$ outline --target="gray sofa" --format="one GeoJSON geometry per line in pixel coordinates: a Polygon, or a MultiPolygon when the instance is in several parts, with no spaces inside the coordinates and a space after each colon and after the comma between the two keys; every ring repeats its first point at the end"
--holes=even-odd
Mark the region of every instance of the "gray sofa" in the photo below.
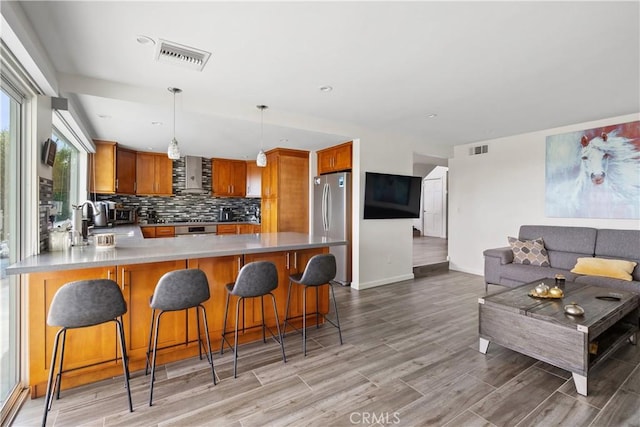
{"type": "Polygon", "coordinates": [[[513,263],[513,253],[510,247],[488,249],[484,251],[484,270],[486,287],[490,284],[514,287],[544,278],[552,278],[557,274],[563,274],[568,281],[636,292],[640,294],[640,230],[625,230],[599,229],[583,227],[528,225],[522,225],[517,238],[530,240],[542,237],[548,254],[550,267],[533,266],[513,263]],[[596,276],[578,275],[570,272],[576,263],[578,257],[593,257],[630,260],[638,263],[632,273],[632,281],[596,276]]]}

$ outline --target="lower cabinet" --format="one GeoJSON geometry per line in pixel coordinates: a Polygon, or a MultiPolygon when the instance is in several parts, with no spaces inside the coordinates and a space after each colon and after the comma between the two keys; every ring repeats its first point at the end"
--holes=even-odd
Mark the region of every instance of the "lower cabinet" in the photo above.
{"type": "MultiPolygon", "coordinates": [[[[100,267],[67,271],[56,271],[30,274],[28,278],[29,288],[28,297],[29,335],[29,379],[32,397],[45,395],[55,335],[60,328],[48,326],[46,322],[51,302],[55,294],[62,286],[70,281],[105,278],[115,279],[116,267],[100,267]]],[[[64,361],[64,369],[73,369],[88,365],[95,365],[102,369],[117,368],[112,370],[114,375],[122,371],[121,361],[116,359],[119,353],[116,343],[117,337],[116,324],[111,322],[90,328],[72,329],[67,331],[64,361]]],[[[105,377],[84,371],[72,371],[64,375],[62,385],[66,388],[100,379],[105,377]]]]}
{"type": "MultiPolygon", "coordinates": [[[[160,278],[169,271],[187,268],[200,268],[207,276],[210,288],[210,299],[204,303],[208,317],[209,332],[214,349],[219,349],[227,293],[224,285],[235,282],[241,266],[254,261],[272,261],[278,269],[278,286],[274,291],[280,324],[284,321],[286,300],[290,274],[303,271],[308,261],[313,255],[328,252],[328,247],[295,251],[287,251],[183,260],[36,273],[28,274],[29,352],[29,384],[34,398],[45,394],[54,337],[59,328],[47,326],[46,321],[52,299],[58,289],[67,282],[86,279],[109,278],[116,281],[122,290],[129,311],[123,316],[126,342],[131,372],[144,369],[150,329],[151,316],[150,299],[160,278]]],[[[121,375],[122,371],[115,324],[111,322],[103,325],[68,331],[64,362],[64,370],[87,367],[64,373],[62,384],[64,389],[121,375]]],[[[161,319],[158,347],[168,347],[158,352],[158,363],[162,364],[198,355],[196,317],[194,309],[165,313],[161,319]]],[[[260,299],[245,300],[244,317],[239,318],[240,326],[246,328],[261,325],[260,299]]],[[[302,311],[302,287],[295,287],[291,302],[291,316],[300,315],[302,311]]],[[[275,318],[270,297],[264,299],[267,325],[275,331],[275,318]]],[[[261,339],[260,327],[242,333],[240,343],[261,339]]],[[[328,312],[328,290],[325,285],[319,292],[321,312],[328,312]]],[[[235,324],[235,297],[232,297],[226,331],[232,331],[235,324]]],[[[315,292],[308,292],[307,308],[309,312],[315,311],[315,292]]],[[[316,317],[309,317],[310,325],[316,317]]]]}
{"type": "Polygon", "coordinates": [[[261,224],[217,224],[217,235],[228,234],[244,234],[261,233],[261,224]]]}
{"type": "MultiPolygon", "coordinates": [[[[224,310],[227,293],[225,289],[226,284],[235,282],[238,273],[243,264],[242,255],[233,255],[235,256],[195,259],[188,260],[188,268],[200,268],[206,275],[209,283],[210,291],[210,299],[203,304],[207,312],[209,331],[213,347],[219,350],[219,346],[224,320],[224,310]]],[[[194,311],[190,310],[188,321],[189,329],[189,336],[190,340],[195,340],[197,336],[196,316],[194,311]]],[[[231,306],[227,324],[227,330],[231,330],[235,324],[235,316],[234,305],[231,306]]],[[[242,327],[242,317],[240,317],[240,326],[242,327]]]]}
{"type": "MultiPolygon", "coordinates": [[[[148,344],[151,316],[150,299],[159,280],[165,273],[175,270],[186,268],[186,260],[127,265],[117,266],[117,273],[118,282],[123,292],[129,310],[124,317],[124,326],[129,356],[133,360],[145,360],[148,344]]],[[[173,346],[185,343],[186,315],[184,311],[166,312],[162,317],[158,343],[158,347],[173,346]]],[[[163,361],[163,352],[158,352],[158,362],[163,361]]]]}
{"type": "Polygon", "coordinates": [[[171,226],[148,226],[146,227],[141,227],[141,231],[144,238],[156,238],[171,237],[175,237],[175,227],[171,226]]]}

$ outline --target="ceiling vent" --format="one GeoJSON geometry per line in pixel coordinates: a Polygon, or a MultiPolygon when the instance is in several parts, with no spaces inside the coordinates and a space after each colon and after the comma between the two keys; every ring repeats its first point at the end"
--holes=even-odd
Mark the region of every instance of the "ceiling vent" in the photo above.
{"type": "Polygon", "coordinates": [[[155,55],[156,60],[163,62],[167,62],[182,66],[199,71],[203,69],[211,55],[211,53],[165,40],[159,39],[155,55]]]}

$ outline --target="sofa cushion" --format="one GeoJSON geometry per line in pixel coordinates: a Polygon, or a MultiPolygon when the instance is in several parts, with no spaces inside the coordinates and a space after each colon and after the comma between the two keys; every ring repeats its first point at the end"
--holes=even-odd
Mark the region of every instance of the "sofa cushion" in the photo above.
{"type": "Polygon", "coordinates": [[[548,253],[549,260],[551,267],[569,270],[575,266],[578,257],[593,256],[595,252],[597,229],[594,228],[582,227],[547,226],[543,225],[521,225],[519,233],[519,239],[534,239],[540,237],[544,240],[545,247],[548,253]]]}
{"type": "Polygon", "coordinates": [[[547,278],[554,278],[556,274],[563,274],[567,281],[571,281],[578,276],[564,269],[548,268],[543,268],[536,266],[517,264],[511,264],[503,265],[499,273],[501,279],[500,284],[504,281],[517,282],[521,284],[528,283],[547,278]]]}
{"type": "Polygon", "coordinates": [[[571,271],[572,273],[613,278],[628,281],[632,280],[631,272],[633,271],[637,264],[637,263],[633,261],[610,259],[591,257],[584,257],[582,258],[578,258],[576,265],[571,271]]]}
{"type": "Polygon", "coordinates": [[[640,293],[640,281],[628,281],[597,276],[580,276],[573,280],[579,284],[598,286],[603,287],[610,288],[615,291],[616,290],[628,291],[638,293],[640,293]]]}
{"type": "Polygon", "coordinates": [[[548,256],[544,246],[544,241],[540,238],[530,240],[520,239],[513,237],[508,237],[508,241],[513,253],[513,263],[545,267],[550,267],[548,256]]]}
{"type": "Polygon", "coordinates": [[[633,280],[640,281],[640,230],[622,230],[600,229],[597,234],[595,252],[595,256],[599,257],[617,259],[625,259],[637,262],[638,264],[632,273],[633,280]]]}

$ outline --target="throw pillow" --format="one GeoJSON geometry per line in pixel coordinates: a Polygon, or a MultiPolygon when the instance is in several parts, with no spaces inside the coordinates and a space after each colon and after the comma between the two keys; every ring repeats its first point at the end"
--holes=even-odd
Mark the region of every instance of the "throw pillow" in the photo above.
{"type": "Polygon", "coordinates": [[[539,238],[531,240],[525,240],[512,237],[508,237],[509,244],[511,247],[514,257],[513,264],[521,264],[545,267],[550,267],[547,250],[545,249],[543,239],[539,238]]]}
{"type": "Polygon", "coordinates": [[[631,274],[637,264],[636,262],[624,260],[608,259],[589,257],[577,258],[577,263],[571,272],[578,274],[598,276],[613,278],[629,281],[633,280],[631,274]]]}

